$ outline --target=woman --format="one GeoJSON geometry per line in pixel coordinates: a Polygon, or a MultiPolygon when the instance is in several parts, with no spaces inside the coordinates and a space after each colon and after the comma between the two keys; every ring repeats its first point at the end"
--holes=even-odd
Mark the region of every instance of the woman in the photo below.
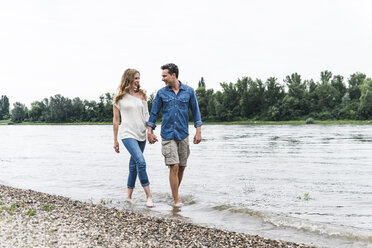
{"type": "Polygon", "coordinates": [[[134,69],[127,69],[122,76],[121,83],[118,90],[118,94],[114,97],[113,106],[113,114],[114,148],[117,153],[119,153],[118,133],[120,117],[121,115],[120,138],[131,156],[129,163],[129,174],[127,184],[128,189],[127,198],[128,203],[132,201],[132,195],[136,179],[138,174],[140,182],[144,189],[147,199],[146,207],[153,207],[152,196],[150,192],[148,177],[146,171],[146,164],[143,153],[146,143],[146,122],[149,116],[145,92],[140,87],[140,73],[134,69]]]}

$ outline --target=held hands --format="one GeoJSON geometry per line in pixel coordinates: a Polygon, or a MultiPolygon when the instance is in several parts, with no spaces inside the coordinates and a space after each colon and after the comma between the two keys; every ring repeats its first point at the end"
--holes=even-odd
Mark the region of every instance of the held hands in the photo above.
{"type": "Polygon", "coordinates": [[[153,144],[158,141],[158,140],[156,135],[152,133],[148,133],[148,140],[150,144],[153,144]]]}
{"type": "Polygon", "coordinates": [[[115,140],[114,143],[114,149],[116,153],[120,153],[119,146],[119,144],[117,140],[115,140]]]}

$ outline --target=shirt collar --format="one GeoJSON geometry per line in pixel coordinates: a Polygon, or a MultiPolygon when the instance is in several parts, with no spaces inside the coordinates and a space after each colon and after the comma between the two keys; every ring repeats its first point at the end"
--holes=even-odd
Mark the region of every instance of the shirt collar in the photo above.
{"type": "MultiPolygon", "coordinates": [[[[179,90],[180,89],[181,90],[185,90],[185,88],[184,84],[180,81],[179,80],[180,86],[179,90]]],[[[173,91],[171,87],[170,86],[166,86],[167,90],[169,91],[173,91]]]]}

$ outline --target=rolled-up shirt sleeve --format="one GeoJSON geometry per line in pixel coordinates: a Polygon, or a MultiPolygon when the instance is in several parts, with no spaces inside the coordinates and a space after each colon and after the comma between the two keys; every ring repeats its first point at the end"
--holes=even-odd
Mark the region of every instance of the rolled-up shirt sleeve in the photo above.
{"type": "Polygon", "coordinates": [[[194,122],[194,126],[195,128],[201,126],[202,126],[201,116],[199,107],[195,91],[192,89],[191,89],[192,91],[190,99],[190,106],[192,113],[194,122]]]}
{"type": "Polygon", "coordinates": [[[155,98],[156,99],[154,99],[150,113],[150,116],[148,121],[146,124],[146,126],[152,127],[154,130],[156,127],[156,123],[155,125],[157,118],[158,120],[158,115],[161,109],[162,105],[161,97],[160,96],[158,91],[155,98]]]}

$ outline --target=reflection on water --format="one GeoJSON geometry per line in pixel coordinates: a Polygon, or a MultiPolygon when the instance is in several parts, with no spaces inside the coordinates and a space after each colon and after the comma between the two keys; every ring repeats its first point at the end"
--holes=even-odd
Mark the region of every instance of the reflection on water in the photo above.
{"type": "MultiPolygon", "coordinates": [[[[203,127],[203,142],[198,145],[191,144],[191,155],[180,190],[181,200],[185,204],[180,208],[173,208],[168,179],[168,168],[164,165],[159,143],[146,146],[145,155],[155,206],[152,210],[145,207],[145,196],[138,182],[134,194],[134,204],[126,204],[125,199],[129,157],[123,145],[119,155],[112,150],[112,126],[0,126],[0,183],[22,188],[29,188],[44,192],[62,195],[77,199],[99,203],[101,199],[112,199],[112,207],[133,209],[150,215],[182,219],[211,226],[273,238],[329,247],[369,247],[372,242],[372,166],[372,126],[338,125],[268,126],[237,126],[211,125],[203,127]]],[[[191,136],[194,132],[194,128],[190,126],[191,136]]],[[[155,131],[159,138],[159,129],[155,131]]]]}

